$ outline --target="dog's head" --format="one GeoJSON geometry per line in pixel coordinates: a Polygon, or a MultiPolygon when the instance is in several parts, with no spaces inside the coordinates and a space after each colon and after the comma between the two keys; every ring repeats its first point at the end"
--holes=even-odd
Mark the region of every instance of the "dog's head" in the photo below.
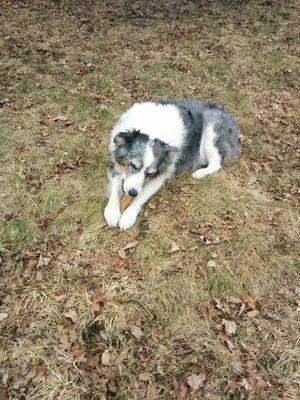
{"type": "Polygon", "coordinates": [[[125,193],[131,196],[137,196],[142,189],[143,185],[148,179],[152,179],[161,174],[166,173],[168,169],[175,163],[178,149],[169,145],[158,139],[150,140],[149,136],[136,130],[132,130],[118,133],[114,138],[115,148],[113,152],[114,159],[119,166],[122,174],[123,184],[123,189],[125,193]]]}

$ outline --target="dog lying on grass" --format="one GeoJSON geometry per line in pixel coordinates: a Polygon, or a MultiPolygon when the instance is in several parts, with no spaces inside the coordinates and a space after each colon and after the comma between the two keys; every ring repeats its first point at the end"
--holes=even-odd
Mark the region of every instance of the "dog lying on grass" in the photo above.
{"type": "Polygon", "coordinates": [[[190,101],[152,103],[154,102],[136,103],[122,115],[112,131],[109,148],[114,162],[114,167],[109,170],[110,197],[104,212],[105,219],[110,227],[118,227],[122,230],[127,230],[133,226],[142,207],[160,188],[164,182],[178,172],[185,169],[193,171],[192,176],[196,179],[201,179],[219,170],[223,164],[234,159],[238,154],[238,129],[235,120],[223,107],[204,100],[192,100],[190,101]],[[123,193],[132,197],[132,201],[128,208],[121,215],[120,206],[120,199],[123,193]]]}

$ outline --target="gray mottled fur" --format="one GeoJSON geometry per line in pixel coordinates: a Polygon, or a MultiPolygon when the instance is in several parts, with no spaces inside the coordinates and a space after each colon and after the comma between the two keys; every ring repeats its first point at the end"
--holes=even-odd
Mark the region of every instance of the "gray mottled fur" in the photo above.
{"type": "Polygon", "coordinates": [[[139,131],[135,130],[130,130],[132,131],[121,132],[116,136],[115,141],[117,145],[115,149],[113,154],[114,158],[117,162],[123,161],[126,165],[129,171],[134,172],[136,171],[132,170],[131,161],[135,159],[135,160],[139,161],[142,166],[146,144],[149,142],[149,137],[139,131]],[[120,142],[119,144],[117,140],[121,138],[120,142]]]}
{"type": "MultiPolygon", "coordinates": [[[[143,168],[144,155],[146,146],[150,139],[149,139],[148,135],[144,134],[134,129],[129,131],[119,133],[115,138],[116,147],[113,153],[114,160],[118,162],[122,161],[125,164],[128,171],[134,173],[143,168]],[[140,166],[137,170],[132,168],[132,161],[134,160],[140,162],[140,166]]],[[[174,153],[178,154],[178,150],[171,146],[157,139],[155,139],[150,142],[155,156],[154,161],[151,168],[157,171],[157,174],[152,173],[151,176],[154,177],[164,172],[172,162],[174,153]]],[[[110,177],[119,173],[116,171],[109,171],[110,177]]]]}
{"type": "Polygon", "coordinates": [[[172,104],[178,107],[187,132],[184,144],[181,150],[181,155],[176,165],[176,170],[179,171],[185,169],[194,170],[200,167],[199,158],[199,152],[201,140],[205,127],[209,124],[214,124],[214,129],[217,134],[215,144],[221,157],[223,163],[229,162],[237,156],[239,152],[238,143],[238,129],[235,119],[223,107],[214,103],[203,100],[192,100],[188,101],[168,102],[163,101],[159,104],[172,104]]]}

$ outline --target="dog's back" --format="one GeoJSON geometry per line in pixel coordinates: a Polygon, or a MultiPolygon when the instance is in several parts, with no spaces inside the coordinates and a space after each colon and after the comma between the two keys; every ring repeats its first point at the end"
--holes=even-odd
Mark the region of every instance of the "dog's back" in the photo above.
{"type": "Polygon", "coordinates": [[[206,133],[210,132],[207,128],[213,126],[214,136],[213,142],[220,155],[222,164],[232,160],[239,154],[238,139],[238,129],[236,121],[230,113],[223,107],[214,103],[204,100],[186,100],[188,101],[162,102],[159,104],[170,105],[174,105],[179,111],[185,127],[185,131],[184,140],[182,148],[182,155],[178,162],[177,167],[178,170],[185,169],[194,169],[198,168],[202,165],[206,165],[208,161],[204,154],[201,154],[201,143],[206,133]]]}

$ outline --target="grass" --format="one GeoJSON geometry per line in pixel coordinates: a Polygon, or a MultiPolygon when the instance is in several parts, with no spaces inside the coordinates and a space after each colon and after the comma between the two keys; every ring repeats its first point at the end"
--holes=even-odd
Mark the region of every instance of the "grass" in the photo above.
{"type": "Polygon", "coordinates": [[[297,56],[297,7],[294,1],[204,2],[180,1],[154,2],[113,0],[109,2],[35,1],[13,3],[6,1],[2,5],[0,45],[3,56],[0,67],[0,214],[0,255],[1,271],[0,292],[0,335],[0,397],[11,399],[117,399],[153,399],[146,394],[150,384],[156,388],[155,399],[263,400],[296,399],[299,392],[299,327],[297,312],[299,305],[299,226],[297,174],[297,148],[299,71],[297,56]],[[184,172],[169,183],[145,206],[136,226],[126,234],[106,227],[103,215],[106,200],[106,169],[110,161],[107,149],[109,133],[118,115],[135,101],[199,97],[227,105],[240,124],[242,153],[238,161],[213,176],[197,182],[184,172]],[[194,393],[187,384],[187,377],[205,372],[206,380],[194,393]],[[223,319],[236,322],[236,333],[224,340],[223,319]],[[186,395],[179,396],[176,383],[186,387],[186,395]],[[141,328],[141,337],[134,336],[133,326],[141,328]],[[179,249],[172,252],[173,241],[179,249]],[[102,360],[108,351],[109,361],[102,360]]]}

